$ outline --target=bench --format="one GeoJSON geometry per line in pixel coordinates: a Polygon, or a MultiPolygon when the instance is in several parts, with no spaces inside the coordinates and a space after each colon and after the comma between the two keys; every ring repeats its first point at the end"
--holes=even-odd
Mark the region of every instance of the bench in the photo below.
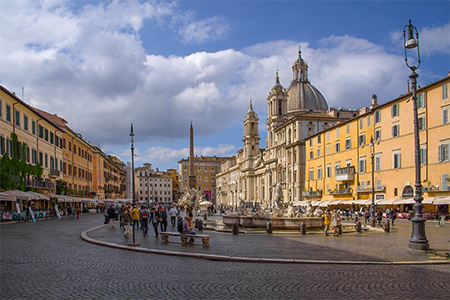
{"type": "Polygon", "coordinates": [[[171,236],[180,237],[181,239],[182,245],[187,245],[188,243],[188,239],[192,238],[195,239],[201,238],[203,243],[204,248],[205,247],[209,247],[209,243],[210,237],[209,235],[189,234],[184,234],[172,232],[160,232],[160,235],[162,239],[162,242],[165,243],[169,242],[169,237],[171,236]]]}

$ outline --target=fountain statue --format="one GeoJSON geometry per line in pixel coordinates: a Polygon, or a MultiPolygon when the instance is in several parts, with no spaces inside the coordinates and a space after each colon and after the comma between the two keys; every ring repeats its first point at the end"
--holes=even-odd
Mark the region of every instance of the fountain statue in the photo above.
{"type": "Polygon", "coordinates": [[[245,204],[244,200],[240,199],[240,203],[238,209],[238,215],[241,216],[246,216],[247,214],[246,204],[245,204]]]}
{"type": "Polygon", "coordinates": [[[189,206],[193,208],[193,209],[197,209],[199,208],[199,204],[202,198],[201,192],[195,189],[188,189],[184,194],[182,198],[179,200],[179,204],[186,207],[187,206],[189,206]]]}

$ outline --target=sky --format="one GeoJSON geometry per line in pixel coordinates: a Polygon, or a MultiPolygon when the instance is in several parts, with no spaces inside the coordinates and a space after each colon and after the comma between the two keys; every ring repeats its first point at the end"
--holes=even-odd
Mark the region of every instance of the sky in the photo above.
{"type": "Polygon", "coordinates": [[[189,156],[189,128],[191,121],[194,128],[195,155],[227,157],[234,155],[242,148],[243,121],[251,102],[260,120],[260,147],[264,149],[267,136],[267,98],[278,70],[281,84],[287,89],[292,79],[292,63],[297,59],[299,46],[309,67],[309,80],[324,96],[330,107],[358,108],[370,105],[372,94],[377,94],[380,104],[406,93],[409,71],[404,62],[403,29],[410,19],[419,32],[421,61],[418,84],[423,86],[445,77],[450,70],[450,1],[442,1],[237,1],[208,0],[203,1],[73,0],[0,0],[0,83],[32,106],[64,118],[70,128],[82,135],[85,140],[127,163],[131,161],[130,125],[134,126],[135,167],[148,162],[160,170],[178,168],[178,161],[189,156]]]}

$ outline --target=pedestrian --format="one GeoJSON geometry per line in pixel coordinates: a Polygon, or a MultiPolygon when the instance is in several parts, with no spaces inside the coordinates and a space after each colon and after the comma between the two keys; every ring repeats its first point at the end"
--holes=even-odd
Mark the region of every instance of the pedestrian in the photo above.
{"type": "Polygon", "coordinates": [[[72,209],[70,205],[69,205],[67,209],[67,214],[69,219],[71,219],[73,217],[72,213],[72,209]]]}
{"type": "Polygon", "coordinates": [[[366,209],[364,213],[365,223],[367,224],[369,221],[370,217],[370,213],[368,209],[366,209]]]}
{"type": "Polygon", "coordinates": [[[107,213],[109,220],[109,229],[114,228],[115,228],[115,222],[114,224],[115,216],[115,210],[113,205],[112,204],[108,210],[107,209],[107,213]]]}
{"type": "Polygon", "coordinates": [[[148,224],[149,212],[147,208],[148,207],[146,207],[141,210],[141,223],[144,237],[145,236],[146,236],[148,229],[148,224]]]}
{"type": "Polygon", "coordinates": [[[124,225],[124,220],[125,210],[125,206],[123,203],[121,207],[119,210],[120,226],[121,227],[125,226],[124,225]]]}
{"type": "Polygon", "coordinates": [[[131,212],[133,223],[133,229],[136,226],[139,231],[140,216],[140,212],[136,205],[134,205],[134,207],[132,211],[131,212]]]}
{"type": "Polygon", "coordinates": [[[375,214],[377,214],[376,218],[378,222],[378,225],[381,225],[382,220],[383,216],[383,213],[381,209],[379,209],[377,213],[375,214]]]}
{"type": "Polygon", "coordinates": [[[324,235],[327,236],[328,236],[328,231],[331,224],[331,215],[330,210],[331,209],[327,208],[324,214],[324,224],[325,226],[324,231],[324,235]]]}
{"type": "Polygon", "coordinates": [[[333,213],[331,217],[331,222],[333,227],[334,237],[339,236],[340,234],[339,230],[341,225],[341,218],[339,214],[336,210],[333,210],[333,213]]]}
{"type": "Polygon", "coordinates": [[[397,212],[395,208],[391,210],[391,217],[390,215],[392,226],[394,226],[394,222],[397,216],[396,217],[397,212]]]}
{"type": "Polygon", "coordinates": [[[160,222],[161,232],[163,232],[167,231],[168,216],[167,214],[166,207],[164,206],[162,206],[160,213],[159,211],[160,217],[160,222]]]}
{"type": "Polygon", "coordinates": [[[98,215],[99,211],[99,206],[97,204],[96,208],[96,212],[98,215]]]}
{"type": "Polygon", "coordinates": [[[155,237],[158,237],[158,225],[160,217],[159,212],[155,210],[157,209],[154,207],[152,207],[152,210],[151,210],[149,222],[152,223],[154,229],[155,237]]]}
{"type": "Polygon", "coordinates": [[[76,217],[78,220],[81,212],[81,211],[79,207],[77,206],[75,210],[76,217]]]}
{"type": "MultiPolygon", "coordinates": [[[[183,221],[182,234],[196,234],[191,228],[189,218],[187,215],[183,221]]],[[[190,237],[189,244],[193,244],[195,239],[191,238],[190,237]]]]}
{"type": "Polygon", "coordinates": [[[174,227],[176,222],[176,217],[178,212],[176,208],[176,205],[173,205],[168,212],[169,215],[171,219],[171,223],[172,227],[174,227]]]}

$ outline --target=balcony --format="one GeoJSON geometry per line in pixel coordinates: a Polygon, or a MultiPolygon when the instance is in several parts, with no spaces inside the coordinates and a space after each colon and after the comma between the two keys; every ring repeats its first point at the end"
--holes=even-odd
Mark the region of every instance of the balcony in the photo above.
{"type": "Polygon", "coordinates": [[[329,195],[351,195],[353,191],[351,190],[353,189],[349,188],[347,189],[343,189],[330,191],[329,195]]]}
{"type": "MultiPolygon", "coordinates": [[[[370,186],[359,186],[356,188],[356,192],[359,193],[370,193],[372,191],[372,187],[370,186]]],[[[386,187],[383,185],[375,185],[374,190],[376,192],[382,192],[386,191],[386,187]]]]}
{"type": "Polygon", "coordinates": [[[349,167],[339,168],[335,169],[336,181],[350,181],[354,180],[354,175],[355,171],[354,166],[347,166],[349,167]]]}
{"type": "Polygon", "coordinates": [[[59,177],[60,175],[60,171],[56,169],[50,169],[50,173],[49,176],[54,177],[59,177]]]}
{"type": "Polygon", "coordinates": [[[306,198],[310,198],[321,197],[322,196],[322,192],[320,191],[304,191],[302,195],[304,195],[302,196],[306,198]]]}
{"type": "Polygon", "coordinates": [[[28,177],[25,178],[25,183],[26,187],[30,187],[42,189],[55,189],[55,183],[48,179],[43,180],[43,179],[35,177],[30,178],[28,177]]]}

